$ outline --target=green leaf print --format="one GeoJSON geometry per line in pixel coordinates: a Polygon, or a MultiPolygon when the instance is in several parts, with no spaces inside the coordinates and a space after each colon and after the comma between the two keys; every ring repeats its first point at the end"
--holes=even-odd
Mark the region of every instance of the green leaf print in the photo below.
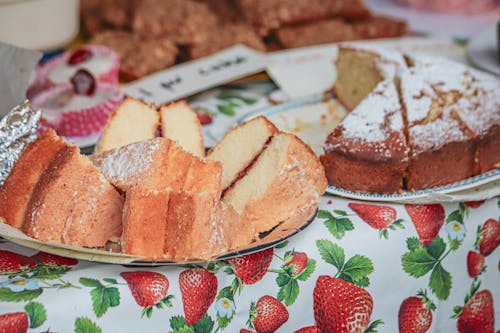
{"type": "MultiPolygon", "coordinates": [[[[442,262],[453,249],[451,248],[446,252],[446,244],[442,238],[437,236],[432,243],[427,246],[414,247],[416,245],[408,246],[411,250],[402,256],[402,264],[403,270],[411,276],[417,278],[421,277],[431,272],[429,283],[429,287],[439,300],[443,300],[447,299],[450,293],[452,282],[450,273],[446,271],[442,265],[442,262]]],[[[413,243],[409,238],[406,244],[413,243]]]]}
{"type": "Polygon", "coordinates": [[[432,272],[430,278],[429,286],[438,299],[442,300],[446,300],[450,293],[452,282],[450,273],[445,270],[439,262],[436,266],[432,272]]]}
{"type": "Polygon", "coordinates": [[[87,278],[83,277],[79,279],[79,282],[83,285],[87,287],[103,287],[103,286],[100,281],[99,281],[95,279],[87,278]]]}
{"type": "Polygon", "coordinates": [[[367,287],[370,283],[368,275],[372,273],[374,269],[372,261],[367,257],[360,255],[355,255],[345,262],[345,254],[343,249],[339,246],[328,240],[318,240],[316,243],[321,256],[326,262],[331,264],[339,270],[334,276],[349,282],[351,282],[361,287],[367,287]]]}
{"type": "Polygon", "coordinates": [[[322,219],[326,219],[325,225],[330,232],[335,238],[339,239],[343,238],[346,232],[354,229],[354,225],[352,223],[349,218],[343,217],[347,215],[344,211],[333,211],[336,212],[341,212],[341,214],[336,213],[342,217],[336,217],[329,212],[324,210],[319,210],[317,216],[318,218],[322,219]]]}
{"type": "Polygon", "coordinates": [[[24,308],[27,313],[28,313],[30,324],[30,328],[36,328],[41,326],[46,320],[46,311],[44,307],[41,303],[36,302],[32,302],[27,304],[24,308]]]}
{"type": "Polygon", "coordinates": [[[278,300],[282,301],[286,304],[284,305],[289,306],[293,304],[297,298],[299,294],[299,286],[297,280],[291,278],[290,282],[285,285],[281,288],[280,289],[277,296],[278,300]]]}
{"type": "Polygon", "coordinates": [[[405,272],[412,276],[417,278],[425,275],[432,270],[437,260],[428,253],[427,250],[421,247],[404,254],[402,258],[403,268],[405,272]]]}
{"type": "Polygon", "coordinates": [[[344,264],[345,258],[344,250],[339,246],[334,244],[328,240],[317,240],[316,244],[319,250],[321,257],[328,263],[333,265],[339,270],[341,270],[344,264]]]}
{"type": "Polygon", "coordinates": [[[192,325],[193,328],[195,333],[210,333],[212,330],[214,326],[214,322],[212,318],[209,315],[205,314],[198,322],[192,325]]]}
{"type": "Polygon", "coordinates": [[[234,106],[228,105],[218,105],[217,108],[219,112],[225,115],[230,116],[235,116],[236,114],[235,109],[234,111],[234,106]]]}
{"type": "Polygon", "coordinates": [[[419,248],[421,246],[420,243],[419,239],[416,237],[411,237],[406,240],[408,250],[411,250],[409,251],[419,248]]]}
{"type": "Polygon", "coordinates": [[[110,307],[114,307],[119,305],[120,299],[119,292],[117,288],[113,287],[97,287],[91,291],[92,300],[93,304],[93,310],[97,317],[102,317],[107,311],[110,307]]]}
{"type": "Polygon", "coordinates": [[[359,281],[364,278],[373,272],[374,268],[372,262],[367,258],[363,256],[359,255],[355,255],[346,262],[342,270],[343,274],[348,275],[353,282],[359,281]]]}
{"type": "Polygon", "coordinates": [[[80,317],[75,320],[75,333],[101,333],[102,331],[100,327],[99,327],[89,319],[85,317],[80,317]]]}
{"type": "Polygon", "coordinates": [[[442,256],[446,249],[446,245],[444,241],[441,237],[436,237],[426,248],[427,251],[433,258],[438,259],[442,256]]]}
{"type": "Polygon", "coordinates": [[[43,291],[43,290],[44,289],[40,288],[33,290],[26,290],[18,292],[14,292],[12,291],[8,288],[0,288],[0,301],[7,302],[14,302],[29,301],[34,299],[40,295],[43,291]]]}
{"type": "Polygon", "coordinates": [[[41,265],[40,265],[33,269],[32,273],[32,277],[35,277],[42,280],[52,280],[57,279],[61,277],[68,271],[72,268],[71,267],[63,266],[41,265]]]}

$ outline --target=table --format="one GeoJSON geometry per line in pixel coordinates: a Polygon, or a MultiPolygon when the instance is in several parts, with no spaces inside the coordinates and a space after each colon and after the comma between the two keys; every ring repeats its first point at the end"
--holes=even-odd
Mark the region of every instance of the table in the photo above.
{"type": "MultiPolygon", "coordinates": [[[[373,332],[397,332],[399,323],[412,332],[418,332],[413,326],[417,317],[421,319],[422,332],[456,332],[458,323],[468,324],[472,315],[482,325],[489,325],[496,318],[496,328],[500,327],[500,252],[499,248],[486,255],[485,245],[476,240],[499,235],[488,231],[494,228],[499,229],[500,196],[483,202],[438,204],[427,206],[408,206],[390,203],[365,203],[324,194],[317,216],[308,227],[278,246],[237,259],[194,266],[137,266],[108,264],[48,256],[7,241],[0,242],[0,332],[173,332],[238,332],[244,328],[254,332],[294,332],[302,328],[302,332],[317,332],[312,326],[318,323],[329,328],[322,332],[344,332],[339,326],[352,325],[373,332]],[[435,226],[428,231],[423,225],[435,226]],[[422,305],[423,299],[432,312],[422,305]]],[[[206,92],[189,100],[192,106],[210,113],[214,123],[203,128],[208,142],[215,142],[231,126],[246,114],[268,105],[283,97],[269,81],[249,84],[233,85],[206,92]]],[[[473,332],[487,332],[483,327],[473,332]]]]}
{"type": "MultiPolygon", "coordinates": [[[[142,267],[106,264],[83,261],[48,260],[48,265],[41,264],[16,273],[0,275],[0,315],[18,312],[30,312],[30,332],[139,332],[237,332],[245,326],[256,306],[255,323],[264,320],[263,316],[270,315],[268,321],[284,322],[277,332],[291,332],[315,324],[315,306],[323,306],[325,313],[352,305],[350,297],[340,297],[339,277],[352,282],[343,282],[349,295],[357,295],[357,305],[373,303],[371,315],[361,306],[359,317],[367,316],[372,326],[380,332],[398,332],[398,314],[404,301],[422,291],[435,306],[428,332],[456,332],[457,319],[453,319],[454,307],[464,307],[464,301],[473,286],[479,286],[476,295],[487,289],[492,296],[496,308],[482,302],[482,310],[495,315],[497,329],[500,312],[500,250],[496,249],[484,258],[484,268],[476,278],[470,278],[468,271],[469,253],[478,253],[477,231],[494,218],[497,226],[500,213],[500,198],[494,198],[482,203],[453,203],[434,206],[428,216],[437,218],[426,223],[438,223],[440,233],[427,246],[423,246],[418,234],[422,221],[412,220],[404,205],[371,203],[372,214],[375,204],[391,224],[385,228],[361,214],[360,202],[324,195],[317,217],[307,228],[279,246],[246,257],[248,262],[221,261],[199,266],[180,266],[142,267]],[[202,318],[195,326],[185,326],[186,314],[192,321],[200,317],[200,309],[202,318]],[[259,309],[266,303],[271,312],[276,311],[277,315],[261,313],[259,309]],[[252,269],[252,262],[257,266],[250,275],[244,273],[245,268],[252,269]],[[200,277],[199,284],[195,280],[183,287],[188,280],[200,277]],[[321,291],[333,291],[329,296],[321,291]],[[204,314],[203,306],[209,310],[204,314]]],[[[5,264],[10,252],[27,256],[37,255],[35,251],[5,241],[0,244],[0,267],[5,264]]],[[[5,317],[0,317],[0,332],[6,321],[5,317]]]]}

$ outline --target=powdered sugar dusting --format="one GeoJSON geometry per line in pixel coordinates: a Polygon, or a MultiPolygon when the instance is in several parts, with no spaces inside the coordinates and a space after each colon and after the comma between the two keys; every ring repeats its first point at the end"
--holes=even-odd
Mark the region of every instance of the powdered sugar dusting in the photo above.
{"type": "Polygon", "coordinates": [[[425,124],[415,125],[409,129],[410,137],[412,138],[414,150],[414,155],[422,151],[438,149],[447,143],[454,142],[458,142],[468,140],[468,138],[462,131],[457,121],[451,118],[447,117],[445,118],[439,118],[432,122],[425,124]]]}
{"type": "Polygon", "coordinates": [[[154,159],[155,152],[160,148],[160,139],[152,139],[145,141],[135,143],[96,155],[92,159],[94,163],[109,181],[117,185],[124,185],[131,186],[136,185],[149,169],[154,159]]]}
{"type": "Polygon", "coordinates": [[[388,124],[386,124],[387,115],[393,113],[400,113],[401,107],[396,87],[392,80],[387,80],[379,83],[372,93],[359,104],[357,108],[348,115],[344,120],[342,124],[344,131],[344,137],[354,139],[361,139],[366,142],[380,142],[386,140],[391,131],[401,131],[403,127],[402,119],[398,121],[398,117],[392,117],[388,124]]]}

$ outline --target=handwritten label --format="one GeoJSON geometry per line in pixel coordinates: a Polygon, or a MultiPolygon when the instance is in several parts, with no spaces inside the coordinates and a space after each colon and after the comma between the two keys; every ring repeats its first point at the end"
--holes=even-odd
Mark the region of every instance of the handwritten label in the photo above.
{"type": "Polygon", "coordinates": [[[262,53],[242,45],[237,45],[207,57],[182,64],[169,69],[164,70],[139,80],[130,83],[124,88],[124,92],[128,95],[141,99],[148,103],[161,104],[183,98],[193,94],[234,80],[239,78],[260,72],[266,68],[266,56],[262,53]]]}

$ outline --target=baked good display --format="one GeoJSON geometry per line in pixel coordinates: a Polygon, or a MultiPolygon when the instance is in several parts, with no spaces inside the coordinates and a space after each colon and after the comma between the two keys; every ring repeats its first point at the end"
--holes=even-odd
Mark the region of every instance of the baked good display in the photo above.
{"type": "Polygon", "coordinates": [[[122,79],[133,80],[171,66],[177,63],[206,56],[236,44],[242,44],[260,51],[271,50],[325,43],[372,38],[383,38],[401,36],[407,33],[407,25],[405,21],[392,18],[372,15],[363,0],[237,0],[165,0],[159,1],[149,0],[143,1],[121,0],[82,0],[81,19],[83,30],[88,36],[91,44],[104,45],[113,49],[119,54],[121,59],[120,74],[122,79]]]}
{"type": "Polygon", "coordinates": [[[199,134],[200,122],[184,101],[164,106],[159,110],[129,98],[118,109],[119,116],[110,117],[112,124],[107,140],[119,134],[118,127],[130,132],[129,114],[146,107],[147,112],[162,113],[162,121],[168,123],[167,129],[174,129],[174,134],[149,138],[97,152],[90,156],[82,155],[77,147],[66,143],[50,130],[42,135],[23,152],[0,192],[11,204],[0,207],[1,215],[8,223],[34,239],[55,244],[102,249],[110,249],[141,259],[179,262],[209,260],[231,252],[246,249],[255,245],[274,241],[292,233],[313,217],[326,186],[324,170],[315,154],[299,139],[293,135],[280,132],[265,117],[259,117],[241,125],[229,133],[210,153],[213,158],[206,158],[200,148],[199,136],[194,140],[176,132],[179,128],[194,127],[193,134],[199,134]],[[223,173],[237,148],[242,152],[230,173],[223,173]],[[22,194],[12,184],[20,179],[24,182],[22,194]]]}
{"type": "Polygon", "coordinates": [[[354,191],[377,193],[392,193],[418,190],[452,183],[500,167],[500,157],[498,153],[500,114],[500,85],[498,79],[465,66],[448,60],[406,55],[391,51],[364,46],[344,45],[339,48],[339,54],[336,61],[337,79],[333,89],[338,99],[350,112],[328,137],[325,144],[325,153],[321,158],[326,171],[329,184],[354,191]]]}

